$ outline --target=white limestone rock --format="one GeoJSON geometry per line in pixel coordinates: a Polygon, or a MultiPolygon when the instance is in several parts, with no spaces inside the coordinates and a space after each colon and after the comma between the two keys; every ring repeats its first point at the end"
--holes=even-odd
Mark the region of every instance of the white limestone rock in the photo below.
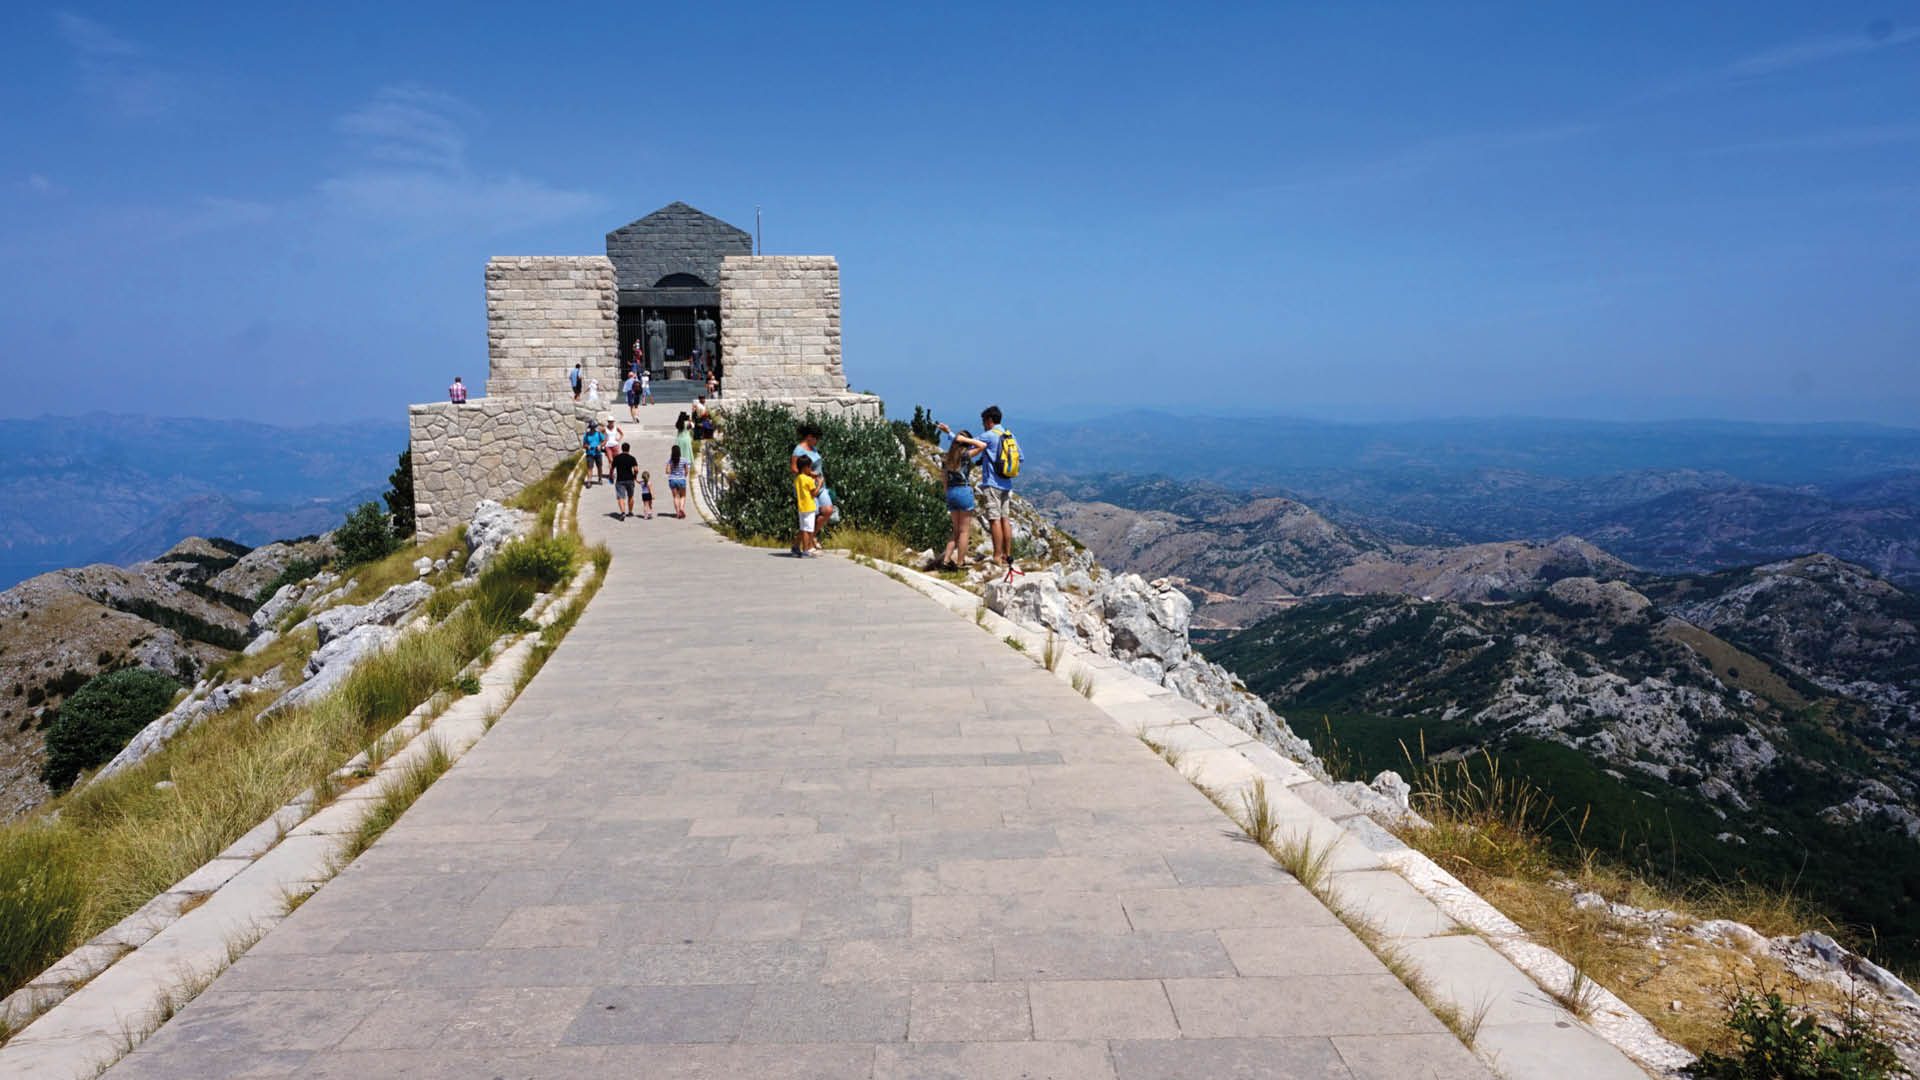
{"type": "Polygon", "coordinates": [[[1079,637],[1073,612],[1066,595],[1061,591],[1057,577],[1053,573],[1035,572],[1010,580],[1000,580],[989,583],[984,590],[983,599],[988,609],[1029,627],[1053,631],[1064,638],[1073,639],[1079,637]]]}
{"type": "Polygon", "coordinates": [[[1095,600],[1112,634],[1114,656],[1124,659],[1147,657],[1168,665],[1184,660],[1190,652],[1188,635],[1193,607],[1192,602],[1177,589],[1163,582],[1150,584],[1136,574],[1122,574],[1103,582],[1096,593],[1095,600]]]}
{"type": "Polygon", "coordinates": [[[117,754],[92,777],[96,780],[111,775],[139,763],[165,746],[168,741],[191,728],[205,718],[223,712],[243,698],[258,693],[277,689],[284,684],[277,668],[242,682],[211,686],[203,680],[188,697],[148,724],[117,754]]]}
{"type": "Polygon", "coordinates": [[[341,683],[361,659],[383,649],[400,635],[398,630],[378,623],[367,623],[356,627],[342,636],[335,638],[319,649],[309,659],[305,668],[306,680],[283,695],[261,713],[261,719],[323,695],[341,683]]]}
{"type": "Polygon", "coordinates": [[[433,595],[434,587],[423,581],[415,580],[393,586],[372,602],[361,605],[344,605],[327,610],[312,619],[322,648],[358,627],[370,624],[394,625],[433,595]]]}
{"type": "Polygon", "coordinates": [[[507,507],[493,500],[482,500],[475,509],[467,527],[466,542],[469,553],[465,569],[466,577],[477,577],[500,549],[515,540],[530,533],[535,523],[535,516],[527,512],[507,507]]]}

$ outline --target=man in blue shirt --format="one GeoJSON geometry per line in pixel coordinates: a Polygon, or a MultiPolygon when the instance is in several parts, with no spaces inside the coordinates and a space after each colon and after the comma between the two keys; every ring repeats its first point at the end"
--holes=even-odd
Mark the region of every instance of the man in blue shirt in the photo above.
{"type": "Polygon", "coordinates": [[[1007,433],[1002,426],[1003,414],[997,406],[990,406],[981,413],[983,433],[980,437],[987,447],[981,456],[982,468],[979,494],[977,500],[978,513],[985,519],[991,538],[996,562],[1004,563],[1009,577],[1020,574],[1013,563],[1010,511],[1013,481],[999,472],[1001,441],[1007,433]]]}

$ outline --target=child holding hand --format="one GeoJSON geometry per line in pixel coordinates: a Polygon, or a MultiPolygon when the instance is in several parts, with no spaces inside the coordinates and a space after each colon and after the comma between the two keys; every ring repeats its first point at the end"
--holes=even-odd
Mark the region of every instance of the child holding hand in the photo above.
{"type": "Polygon", "coordinates": [[[819,481],[811,461],[803,457],[796,459],[798,468],[794,482],[799,521],[798,555],[804,558],[813,557],[818,545],[815,529],[818,506],[816,498],[820,488],[819,481]]]}

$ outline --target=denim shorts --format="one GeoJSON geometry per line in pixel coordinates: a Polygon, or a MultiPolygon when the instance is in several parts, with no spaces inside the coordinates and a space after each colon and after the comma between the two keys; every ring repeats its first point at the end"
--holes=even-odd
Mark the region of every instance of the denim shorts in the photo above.
{"type": "Polygon", "coordinates": [[[958,511],[972,512],[975,508],[975,499],[973,489],[968,485],[956,485],[946,489],[946,506],[951,511],[958,511]]]}

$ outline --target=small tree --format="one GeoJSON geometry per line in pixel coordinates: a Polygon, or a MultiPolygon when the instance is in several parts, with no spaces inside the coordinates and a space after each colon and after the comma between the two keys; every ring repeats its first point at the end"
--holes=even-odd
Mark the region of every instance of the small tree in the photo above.
{"type": "Polygon", "coordinates": [[[909,426],[911,433],[917,438],[937,445],[939,441],[939,432],[936,421],[930,409],[916,404],[909,426]]]}
{"type": "Polygon", "coordinates": [[[163,674],[142,668],[126,668],[96,676],[83,685],[64,703],[46,733],[46,761],[42,773],[43,781],[57,791],[69,787],[83,770],[103,764],[122,749],[143,728],[168,708],[180,685],[163,674]]]}
{"type": "Polygon", "coordinates": [[[348,567],[380,559],[397,549],[400,541],[395,536],[388,518],[377,503],[367,501],[351,511],[334,535],[339,564],[348,567]]]}
{"type": "Polygon", "coordinates": [[[416,521],[414,513],[414,480],[411,447],[399,455],[396,469],[389,476],[389,489],[383,496],[388,508],[394,536],[403,540],[412,537],[416,530],[416,521]]]}

